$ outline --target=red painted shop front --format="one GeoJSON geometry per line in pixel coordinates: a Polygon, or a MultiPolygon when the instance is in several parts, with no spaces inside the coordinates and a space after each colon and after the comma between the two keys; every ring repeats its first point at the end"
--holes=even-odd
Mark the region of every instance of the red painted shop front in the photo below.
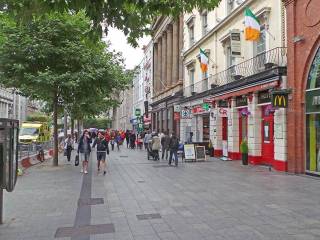
{"type": "Polygon", "coordinates": [[[266,106],[262,107],[262,118],[261,129],[262,139],[261,162],[262,164],[273,165],[274,157],[274,113],[270,111],[269,112],[267,108],[271,105],[266,106]]]}

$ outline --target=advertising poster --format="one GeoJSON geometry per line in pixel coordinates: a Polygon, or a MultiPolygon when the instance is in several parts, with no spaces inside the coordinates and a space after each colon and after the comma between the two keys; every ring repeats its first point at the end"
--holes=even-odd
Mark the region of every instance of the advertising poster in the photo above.
{"type": "Polygon", "coordinates": [[[185,160],[195,160],[196,158],[194,144],[185,144],[184,146],[185,160]]]}

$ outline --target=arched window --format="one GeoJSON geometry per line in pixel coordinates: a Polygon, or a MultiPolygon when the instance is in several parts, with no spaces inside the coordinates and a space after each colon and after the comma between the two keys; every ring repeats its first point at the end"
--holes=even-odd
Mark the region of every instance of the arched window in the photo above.
{"type": "Polygon", "coordinates": [[[308,82],[307,89],[309,89],[320,88],[320,47],[319,47],[311,65],[308,77],[308,82]]]}

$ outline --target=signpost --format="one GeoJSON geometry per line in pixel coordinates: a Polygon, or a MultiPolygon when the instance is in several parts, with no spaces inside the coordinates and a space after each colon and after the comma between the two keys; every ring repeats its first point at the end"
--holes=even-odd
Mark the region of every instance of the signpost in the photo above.
{"type": "Polygon", "coordinates": [[[136,117],[141,116],[141,109],[140,108],[136,108],[135,111],[135,116],[138,116],[136,117]]]}
{"type": "Polygon", "coordinates": [[[195,149],[195,148],[194,144],[185,144],[184,146],[184,150],[185,160],[196,160],[195,149]]]}
{"type": "Polygon", "coordinates": [[[17,149],[18,140],[19,122],[18,120],[14,120],[2,118],[0,121],[0,224],[4,223],[3,222],[3,189],[5,189],[9,192],[13,191],[17,180],[18,160],[18,147],[17,149]]]}
{"type": "Polygon", "coordinates": [[[279,91],[274,91],[271,93],[271,97],[272,105],[273,107],[282,108],[287,108],[288,106],[288,93],[290,93],[286,90],[277,90],[279,91]]]}
{"type": "Polygon", "coordinates": [[[203,146],[196,146],[196,159],[197,161],[201,160],[200,161],[202,160],[205,161],[206,159],[205,147],[203,146]]]}

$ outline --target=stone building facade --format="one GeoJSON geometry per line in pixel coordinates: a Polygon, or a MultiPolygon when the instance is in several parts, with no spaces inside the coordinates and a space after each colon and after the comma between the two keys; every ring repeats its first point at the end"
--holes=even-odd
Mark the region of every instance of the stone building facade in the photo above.
{"type": "Polygon", "coordinates": [[[241,159],[240,146],[242,141],[247,140],[249,149],[249,163],[254,164],[267,164],[278,170],[287,171],[287,142],[286,109],[276,109],[271,106],[271,91],[285,89],[287,81],[286,75],[287,55],[286,57],[285,9],[281,2],[272,0],[262,1],[255,0],[237,1],[222,0],[217,8],[210,12],[195,10],[191,13],[184,15],[184,52],[183,56],[184,70],[184,96],[180,102],[182,111],[188,114],[182,114],[180,131],[182,141],[186,141],[189,134],[193,132],[193,141],[208,144],[211,139],[215,152],[215,156],[233,160],[241,159]],[[244,40],[244,11],[246,7],[250,8],[260,22],[261,34],[259,41],[253,42],[244,40]],[[209,64],[207,73],[202,73],[200,69],[199,56],[199,48],[203,49],[209,57],[209,64]]]}
{"type": "Polygon", "coordinates": [[[160,132],[174,132],[179,135],[179,116],[174,114],[174,105],[178,102],[182,95],[183,75],[181,52],[183,48],[183,16],[177,19],[172,19],[168,17],[159,17],[152,26],[153,36],[153,84],[152,113],[152,130],[160,132]]]}
{"type": "Polygon", "coordinates": [[[289,97],[289,105],[287,121],[288,129],[292,129],[288,133],[288,172],[301,173],[320,174],[320,100],[320,93],[319,89],[320,85],[320,4],[319,0],[283,0],[286,7],[288,44],[288,81],[287,88],[292,89],[292,93],[289,97]]]}

